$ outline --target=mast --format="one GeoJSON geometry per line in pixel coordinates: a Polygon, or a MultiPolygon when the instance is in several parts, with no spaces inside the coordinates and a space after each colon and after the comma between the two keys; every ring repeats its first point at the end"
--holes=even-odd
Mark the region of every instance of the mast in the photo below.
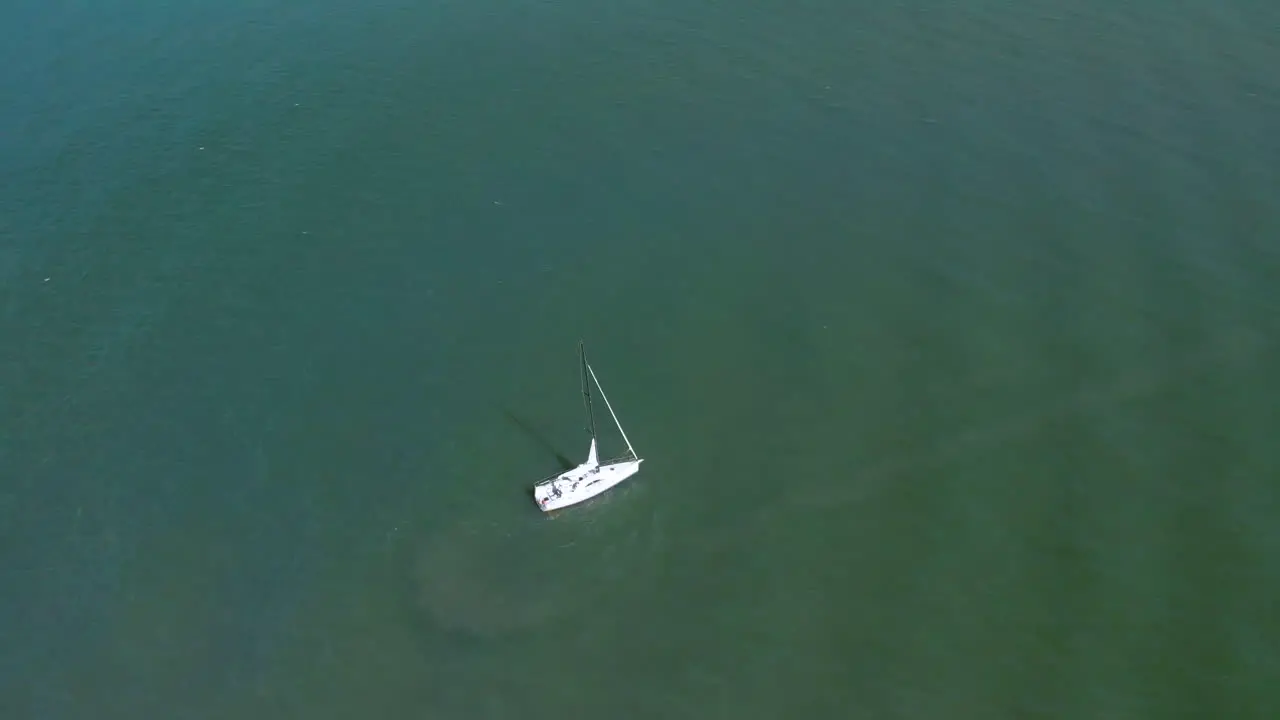
{"type": "Polygon", "coordinates": [[[581,382],[584,399],[584,406],[586,411],[588,422],[588,430],[593,441],[596,441],[597,434],[591,399],[590,386],[588,380],[588,375],[589,367],[586,360],[584,343],[580,339],[581,382]]]}
{"type": "Polygon", "coordinates": [[[599,389],[603,400],[604,400],[608,409],[625,441],[632,457],[638,459],[638,455],[635,452],[608,400],[593,370],[586,364],[584,355],[584,365],[599,389]]]}

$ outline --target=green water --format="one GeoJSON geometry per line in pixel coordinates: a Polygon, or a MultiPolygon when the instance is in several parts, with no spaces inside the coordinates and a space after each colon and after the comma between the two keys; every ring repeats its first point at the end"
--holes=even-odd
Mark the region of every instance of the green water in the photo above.
{"type": "Polygon", "coordinates": [[[0,718],[70,718],[1273,718],[1279,716],[1280,418],[1280,12],[1273,3],[932,2],[902,3],[516,2],[116,3],[16,1],[0,12],[0,718]],[[579,337],[645,465],[640,475],[595,501],[546,518],[535,509],[528,486],[586,452],[575,353],[579,337]]]}

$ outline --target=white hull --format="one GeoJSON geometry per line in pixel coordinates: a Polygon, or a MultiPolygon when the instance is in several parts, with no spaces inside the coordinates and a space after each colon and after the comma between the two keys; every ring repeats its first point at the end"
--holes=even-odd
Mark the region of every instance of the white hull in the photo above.
{"type": "Polygon", "coordinates": [[[594,373],[586,361],[585,352],[580,344],[583,391],[591,436],[587,460],[575,468],[536,484],[533,489],[534,499],[545,513],[580,503],[605,492],[638,472],[642,460],[635,452],[594,373]],[[598,460],[595,422],[591,407],[588,378],[594,382],[627,446],[629,454],[602,465],[598,460]]]}
{"type": "Polygon", "coordinates": [[[633,459],[602,465],[596,464],[590,461],[562,474],[534,486],[534,497],[542,511],[549,512],[582,502],[605,492],[638,472],[643,459],[633,459]]]}

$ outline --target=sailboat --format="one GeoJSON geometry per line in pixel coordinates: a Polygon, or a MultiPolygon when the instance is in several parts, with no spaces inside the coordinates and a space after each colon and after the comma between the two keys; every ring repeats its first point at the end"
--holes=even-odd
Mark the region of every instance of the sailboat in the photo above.
{"type": "Polygon", "coordinates": [[[545,513],[579,503],[607,491],[638,472],[643,459],[637,456],[593,371],[586,358],[584,345],[580,340],[579,347],[581,370],[582,391],[591,440],[586,461],[574,468],[536,483],[533,488],[534,499],[545,513]],[[597,435],[592,403],[591,388],[592,382],[596,386],[627,447],[627,454],[610,460],[603,464],[599,461],[597,435]]]}

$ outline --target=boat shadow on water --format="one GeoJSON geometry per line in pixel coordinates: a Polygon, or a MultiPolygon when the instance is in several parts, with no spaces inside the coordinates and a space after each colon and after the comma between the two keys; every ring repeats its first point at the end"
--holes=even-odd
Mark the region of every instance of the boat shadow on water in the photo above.
{"type": "MultiPolygon", "coordinates": [[[[575,607],[583,592],[570,589],[575,579],[561,576],[565,554],[574,552],[573,529],[545,522],[556,515],[540,512],[529,494],[529,478],[522,478],[513,493],[521,502],[500,504],[462,514],[446,524],[415,531],[397,550],[401,581],[400,596],[406,627],[424,657],[464,656],[467,651],[488,647],[495,641],[514,640],[547,625],[575,607]]],[[[533,423],[506,407],[498,409],[506,420],[554,462],[535,476],[551,476],[576,467],[533,423]]]]}
{"type": "MultiPolygon", "coordinates": [[[[619,560],[639,546],[621,539],[619,529],[599,515],[571,515],[563,522],[544,522],[559,515],[556,510],[591,501],[637,472],[641,459],[636,455],[589,364],[581,341],[579,347],[583,400],[591,443],[585,465],[574,462],[561,452],[531,423],[504,406],[501,415],[540,449],[554,458],[560,470],[544,473],[543,480],[577,468],[582,471],[549,491],[539,482],[531,494],[527,477],[521,485],[528,504],[485,503],[481,509],[449,515],[452,520],[408,540],[400,560],[406,582],[403,597],[417,645],[430,656],[440,652],[440,646],[464,647],[501,638],[509,639],[547,627],[598,598],[608,584],[600,579],[625,571],[619,560]],[[597,436],[589,383],[597,386],[629,454],[602,464],[597,458],[597,436]],[[578,482],[599,471],[598,475],[579,491],[578,482]],[[536,506],[544,512],[522,514],[536,506]]],[[[647,551],[632,559],[643,566],[647,551]]]]}
{"type": "Polygon", "coordinates": [[[555,447],[545,436],[530,423],[517,415],[509,409],[503,408],[503,414],[509,422],[541,449],[551,454],[556,460],[561,472],[571,470],[579,464],[572,461],[555,447]]]}

